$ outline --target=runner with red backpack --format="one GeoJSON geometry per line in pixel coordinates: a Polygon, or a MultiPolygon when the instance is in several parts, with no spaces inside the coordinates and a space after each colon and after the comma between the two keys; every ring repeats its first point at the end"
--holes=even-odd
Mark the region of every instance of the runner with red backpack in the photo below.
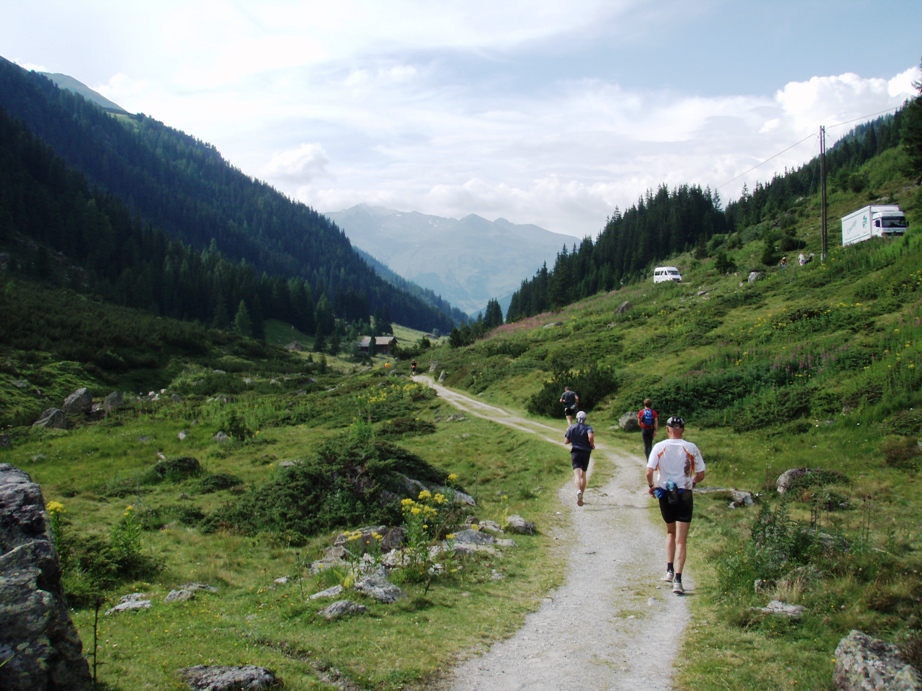
{"type": "Polygon", "coordinates": [[[652,409],[652,399],[646,398],[643,403],[644,407],[638,412],[638,420],[641,430],[644,446],[644,451],[645,459],[648,459],[653,445],[653,441],[655,436],[658,431],[658,415],[656,411],[652,409]]]}

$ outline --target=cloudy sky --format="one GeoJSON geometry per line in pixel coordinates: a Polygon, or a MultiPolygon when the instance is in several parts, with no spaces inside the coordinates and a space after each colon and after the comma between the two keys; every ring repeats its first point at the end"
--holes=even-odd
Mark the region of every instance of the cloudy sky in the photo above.
{"type": "Polygon", "coordinates": [[[688,183],[716,189],[725,202],[738,198],[741,188],[817,156],[819,127],[826,126],[829,145],[858,123],[895,109],[914,93],[922,53],[922,1],[912,0],[321,0],[32,0],[5,3],[0,31],[0,56],[29,69],[69,74],[130,111],[140,112],[216,146],[231,164],[324,213],[364,203],[455,218],[471,214],[531,224],[578,237],[597,234],[616,207],[630,208],[647,189],[688,183]]]}

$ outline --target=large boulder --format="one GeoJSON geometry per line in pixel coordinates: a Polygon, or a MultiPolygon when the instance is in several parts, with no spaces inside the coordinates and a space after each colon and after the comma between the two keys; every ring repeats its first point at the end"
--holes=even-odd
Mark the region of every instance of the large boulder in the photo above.
{"type": "Polygon", "coordinates": [[[88,664],[82,653],[82,643],[69,616],[62,589],[60,565],[47,522],[41,490],[26,473],[8,464],[0,464],[0,664],[0,689],[7,691],[30,691],[35,689],[68,691],[89,688],[92,682],[88,664]]]}
{"type": "Polygon", "coordinates": [[[897,646],[871,637],[857,630],[853,630],[839,642],[835,652],[835,664],[833,676],[834,688],[844,691],[873,691],[885,689],[897,691],[913,691],[922,690],[922,674],[900,657],[897,646]]]}
{"type": "Polygon", "coordinates": [[[619,426],[622,431],[629,432],[635,432],[640,431],[639,423],[636,411],[627,411],[619,419],[619,426]]]}
{"type": "Polygon", "coordinates": [[[89,414],[92,408],[92,396],[86,387],[77,390],[66,398],[63,405],[63,410],[66,415],[85,415],[89,414]]]}
{"type": "Polygon", "coordinates": [[[56,429],[67,429],[67,423],[66,416],[63,410],[56,408],[51,408],[44,411],[36,422],[32,425],[36,427],[44,427],[56,429]]]}

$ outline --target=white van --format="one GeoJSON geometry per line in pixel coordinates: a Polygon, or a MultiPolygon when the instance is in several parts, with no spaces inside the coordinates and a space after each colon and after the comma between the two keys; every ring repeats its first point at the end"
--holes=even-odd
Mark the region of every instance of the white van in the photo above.
{"type": "Polygon", "coordinates": [[[682,278],[681,275],[676,267],[664,266],[655,268],[653,277],[654,283],[666,282],[668,281],[681,282],[682,278]]]}

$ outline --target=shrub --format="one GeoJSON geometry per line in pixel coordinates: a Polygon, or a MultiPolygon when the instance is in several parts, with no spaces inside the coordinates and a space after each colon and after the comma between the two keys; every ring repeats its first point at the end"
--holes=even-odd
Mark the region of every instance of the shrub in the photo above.
{"type": "Polygon", "coordinates": [[[413,436],[418,435],[431,434],[435,432],[436,428],[434,424],[430,422],[408,417],[398,417],[382,423],[378,431],[378,435],[383,437],[394,436],[413,436]]]}
{"type": "Polygon", "coordinates": [[[205,494],[228,489],[241,485],[244,482],[239,478],[231,474],[225,473],[219,473],[217,474],[209,475],[201,479],[198,485],[197,492],[201,494],[205,494]]]}
{"type": "Polygon", "coordinates": [[[532,396],[527,403],[527,410],[532,413],[552,417],[559,417],[562,413],[562,405],[559,401],[561,393],[566,385],[570,385],[572,389],[578,393],[580,400],[579,409],[590,411],[603,400],[617,391],[619,384],[619,378],[613,370],[602,366],[591,366],[578,372],[562,371],[555,373],[551,380],[545,383],[541,390],[532,396]]]}
{"type": "Polygon", "coordinates": [[[225,527],[249,534],[264,532],[280,533],[286,531],[308,537],[319,532],[365,524],[393,524],[399,520],[401,512],[398,498],[406,491],[406,476],[425,483],[444,484],[447,474],[436,469],[420,458],[392,444],[371,438],[370,426],[362,424],[353,427],[349,432],[322,445],[314,458],[305,460],[283,469],[266,483],[253,489],[209,518],[205,526],[206,530],[225,527]]]}
{"type": "Polygon", "coordinates": [[[892,436],[884,439],[880,445],[880,450],[884,457],[885,463],[890,467],[902,469],[911,469],[919,466],[919,458],[922,452],[919,447],[918,440],[914,437],[900,437],[892,436]]]}
{"type": "Polygon", "coordinates": [[[158,461],[151,469],[148,474],[147,480],[153,483],[164,481],[179,482],[190,477],[197,477],[203,472],[199,461],[193,457],[182,457],[178,458],[158,461]]]}

